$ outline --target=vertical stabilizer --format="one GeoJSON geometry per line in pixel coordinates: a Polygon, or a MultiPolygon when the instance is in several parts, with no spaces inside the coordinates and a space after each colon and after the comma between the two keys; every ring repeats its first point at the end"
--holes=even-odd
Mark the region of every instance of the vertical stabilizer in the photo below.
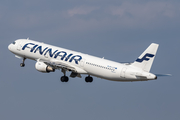
{"type": "Polygon", "coordinates": [[[148,72],[150,71],[151,67],[155,57],[157,50],[159,45],[154,43],[153,43],[140,55],[134,63],[132,63],[132,67],[133,66],[140,68],[145,71],[148,72]]]}

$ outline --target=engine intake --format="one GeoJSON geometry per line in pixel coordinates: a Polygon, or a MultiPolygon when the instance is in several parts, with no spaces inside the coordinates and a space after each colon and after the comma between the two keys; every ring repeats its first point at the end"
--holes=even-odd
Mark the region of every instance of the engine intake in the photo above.
{"type": "Polygon", "coordinates": [[[43,62],[36,62],[35,66],[36,70],[38,70],[40,72],[46,73],[53,72],[56,70],[50,66],[47,65],[43,62]]]}

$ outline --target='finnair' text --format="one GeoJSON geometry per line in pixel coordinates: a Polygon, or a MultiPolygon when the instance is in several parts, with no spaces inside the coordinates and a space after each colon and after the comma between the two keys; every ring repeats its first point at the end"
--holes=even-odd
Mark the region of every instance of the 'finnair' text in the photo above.
{"type": "Polygon", "coordinates": [[[74,60],[75,63],[78,64],[78,62],[83,58],[79,55],[73,55],[72,53],[68,54],[66,53],[68,52],[62,51],[57,50],[53,51],[52,48],[45,47],[43,50],[42,46],[37,45],[37,44],[32,43],[28,43],[26,44],[22,47],[22,50],[25,50],[26,48],[30,48],[30,52],[35,53],[37,53],[39,50],[39,54],[42,55],[44,55],[46,58],[49,54],[49,57],[53,58],[52,57],[56,59],[56,58],[60,57],[60,61],[61,60],[72,62],[74,60]]]}

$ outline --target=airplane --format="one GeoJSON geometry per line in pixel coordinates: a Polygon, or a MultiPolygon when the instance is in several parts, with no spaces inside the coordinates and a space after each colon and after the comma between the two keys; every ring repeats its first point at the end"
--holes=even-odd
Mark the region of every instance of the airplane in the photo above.
{"type": "MultiPolygon", "coordinates": [[[[22,63],[20,64],[21,68],[25,66],[25,60],[28,59],[35,60],[36,62],[35,67],[37,71],[45,73],[55,72],[55,70],[60,70],[64,75],[59,79],[63,82],[68,82],[70,78],[66,75],[66,71],[71,72],[70,77],[75,78],[76,77],[80,77],[81,79],[81,74],[87,74],[87,77],[85,77],[85,81],[90,83],[93,82],[93,76],[104,79],[114,81],[130,82],[135,81],[144,81],[153,80],[157,79],[157,76],[162,76],[164,75],[158,75],[151,73],[150,72],[151,67],[155,57],[159,44],[153,43],[151,43],[149,47],[132,63],[121,63],[112,61],[102,58],[97,57],[79,52],[77,52],[59,47],[28,39],[20,39],[16,40],[8,46],[8,49],[18,58],[22,58],[22,63]]],[[[169,74],[165,74],[164,76],[169,76],[169,74]]]]}

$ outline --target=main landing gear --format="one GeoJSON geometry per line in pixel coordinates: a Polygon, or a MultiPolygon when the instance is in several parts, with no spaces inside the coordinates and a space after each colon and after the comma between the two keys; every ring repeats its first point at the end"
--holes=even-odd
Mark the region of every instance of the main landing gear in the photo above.
{"type": "MultiPolygon", "coordinates": [[[[63,76],[60,78],[61,82],[68,82],[69,80],[69,79],[66,75],[66,70],[64,69],[63,68],[61,72],[63,72],[64,76],[63,76]]],[[[89,75],[85,78],[85,80],[88,84],[89,81],[89,83],[93,82],[93,78],[89,75]]]]}
{"type": "Polygon", "coordinates": [[[89,76],[85,78],[86,83],[87,82],[91,82],[89,83],[93,82],[93,78],[89,75],[89,76]]]}
{"type": "MultiPolygon", "coordinates": [[[[69,80],[69,78],[65,75],[60,78],[61,82],[68,82],[69,80]]],[[[89,76],[85,78],[85,80],[88,84],[89,81],[89,83],[93,82],[93,78],[90,76],[89,76]]]]}
{"type": "Polygon", "coordinates": [[[23,58],[23,63],[20,64],[21,67],[24,67],[25,65],[25,63],[24,63],[26,59],[27,58],[23,58]]]}
{"type": "Polygon", "coordinates": [[[68,82],[69,80],[69,78],[68,77],[64,75],[64,76],[61,77],[61,82],[68,82]]]}
{"type": "Polygon", "coordinates": [[[64,69],[62,69],[62,71],[64,75],[65,76],[63,76],[60,78],[61,82],[68,82],[69,80],[69,79],[66,75],[66,70],[64,69]]]}

